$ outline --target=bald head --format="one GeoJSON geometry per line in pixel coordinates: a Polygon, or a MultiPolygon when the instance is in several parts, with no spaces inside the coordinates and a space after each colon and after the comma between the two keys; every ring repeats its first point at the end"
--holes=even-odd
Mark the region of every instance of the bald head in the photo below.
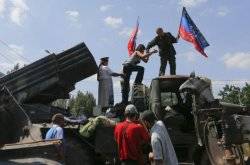
{"type": "Polygon", "coordinates": [[[164,32],[162,28],[160,27],[159,26],[156,30],[156,34],[159,36],[163,36],[164,32]]]}

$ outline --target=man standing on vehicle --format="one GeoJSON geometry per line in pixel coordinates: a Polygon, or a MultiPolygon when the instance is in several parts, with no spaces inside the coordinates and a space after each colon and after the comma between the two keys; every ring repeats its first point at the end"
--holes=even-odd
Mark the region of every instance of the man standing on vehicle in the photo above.
{"type": "Polygon", "coordinates": [[[125,110],[125,117],[126,117],[125,121],[117,124],[114,131],[114,136],[118,146],[119,157],[122,165],[144,165],[142,147],[142,145],[148,143],[150,140],[150,136],[147,130],[140,123],[139,125],[138,118],[139,114],[135,106],[131,104],[127,106],[125,110]]]}
{"type": "Polygon", "coordinates": [[[136,49],[134,53],[131,55],[129,59],[128,59],[123,63],[123,67],[124,79],[122,87],[122,103],[128,104],[128,100],[130,87],[130,79],[132,72],[136,71],[137,73],[134,83],[134,85],[138,85],[142,84],[142,82],[144,74],[144,67],[141,66],[137,64],[139,64],[141,60],[146,63],[148,62],[149,58],[152,54],[157,53],[157,50],[155,50],[151,52],[145,52],[145,47],[143,44],[139,44],[136,49]]]}
{"type": "Polygon", "coordinates": [[[149,155],[149,160],[151,160],[152,164],[157,165],[178,165],[178,162],[175,151],[170,138],[167,130],[163,122],[159,120],[160,121],[156,121],[156,119],[155,114],[151,111],[149,110],[142,112],[141,117],[142,123],[147,126],[148,129],[151,129],[150,134],[151,132],[151,141],[152,151],[149,155]]]}
{"type": "Polygon", "coordinates": [[[157,35],[153,40],[149,42],[146,48],[147,52],[148,52],[150,48],[157,45],[159,49],[159,54],[161,63],[159,72],[159,76],[161,76],[165,75],[166,65],[167,67],[167,62],[169,62],[170,68],[170,74],[172,75],[176,75],[176,59],[175,57],[176,53],[173,43],[177,43],[178,38],[176,38],[169,32],[164,32],[162,28],[160,27],[156,29],[156,33],[157,35]]]}
{"type": "Polygon", "coordinates": [[[110,69],[108,65],[109,61],[109,57],[102,57],[98,68],[97,79],[99,83],[98,88],[98,104],[102,109],[103,112],[105,112],[108,108],[113,106],[114,102],[114,98],[113,85],[112,76],[116,77],[119,76],[123,76],[123,74],[118,73],[114,72],[110,69]]]}

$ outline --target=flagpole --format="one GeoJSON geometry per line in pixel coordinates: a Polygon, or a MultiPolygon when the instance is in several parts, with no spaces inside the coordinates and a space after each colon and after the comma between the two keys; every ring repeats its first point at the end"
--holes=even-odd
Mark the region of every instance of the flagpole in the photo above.
{"type": "Polygon", "coordinates": [[[180,31],[180,27],[182,19],[183,14],[185,7],[183,7],[181,17],[179,24],[179,26],[177,36],[177,41],[180,37],[180,33],[179,35],[180,31]]]}
{"type": "MultiPolygon", "coordinates": [[[[138,15],[136,24],[137,30],[137,32],[136,33],[140,32],[139,31],[139,23],[140,17],[138,15]]],[[[136,42],[137,36],[136,34],[135,42],[135,48],[136,46],[136,42]]]]}
{"type": "Polygon", "coordinates": [[[135,29],[132,30],[134,31],[132,31],[129,39],[128,46],[127,44],[128,48],[129,56],[135,51],[136,45],[137,34],[139,30],[139,15],[137,18],[135,29]]]}
{"type": "Polygon", "coordinates": [[[137,23],[139,23],[140,17],[138,15],[137,19],[137,23]]]}

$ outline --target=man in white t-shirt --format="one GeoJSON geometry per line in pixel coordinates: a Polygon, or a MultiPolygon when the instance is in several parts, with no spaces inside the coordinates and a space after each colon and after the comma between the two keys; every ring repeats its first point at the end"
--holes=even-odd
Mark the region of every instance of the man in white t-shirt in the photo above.
{"type": "Polygon", "coordinates": [[[144,111],[141,115],[142,124],[143,122],[149,130],[150,128],[151,138],[152,151],[149,155],[149,158],[154,165],[178,165],[178,162],[174,148],[170,138],[167,130],[163,122],[159,120],[160,121],[156,121],[156,119],[155,114],[151,111],[144,111]]]}

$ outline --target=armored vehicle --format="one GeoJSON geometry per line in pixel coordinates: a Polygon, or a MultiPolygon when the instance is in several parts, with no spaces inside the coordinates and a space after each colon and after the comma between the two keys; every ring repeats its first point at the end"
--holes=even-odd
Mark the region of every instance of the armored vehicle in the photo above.
{"type": "Polygon", "coordinates": [[[158,77],[152,80],[150,88],[149,101],[149,108],[154,112],[158,119],[163,120],[167,127],[178,158],[180,162],[193,162],[200,165],[207,164],[217,165],[234,164],[246,164],[246,159],[249,155],[245,151],[250,148],[244,148],[245,144],[249,144],[249,134],[250,126],[248,121],[249,117],[250,108],[243,106],[220,102],[218,99],[214,99],[211,86],[211,80],[201,77],[195,77],[194,73],[190,76],[182,76],[178,75],[158,77]]]}
{"type": "MultiPolygon", "coordinates": [[[[168,76],[163,76],[152,79],[150,89],[143,85],[132,86],[131,102],[139,108],[137,109],[141,112],[147,109],[153,110],[158,120],[162,120],[165,124],[167,128],[180,164],[213,165],[248,164],[249,150],[250,113],[250,108],[245,106],[226,103],[221,102],[217,99],[215,99],[212,93],[211,82],[208,78],[200,77],[196,77],[193,73],[189,76],[176,75],[168,76]]],[[[112,139],[112,131],[106,132],[107,129],[111,130],[111,128],[100,128],[97,129],[98,135],[95,139],[97,144],[101,144],[105,148],[105,152],[113,153],[114,159],[117,155],[112,139]],[[105,134],[105,138],[101,135],[105,134]]],[[[119,110],[118,114],[121,115],[120,109],[125,106],[120,104],[114,109],[119,110]]]]}
{"type": "MultiPolygon", "coordinates": [[[[140,85],[132,87],[132,95],[131,102],[135,104],[140,112],[149,109],[153,111],[158,119],[164,121],[168,130],[178,158],[180,162],[201,165],[247,164],[247,159],[249,155],[250,109],[249,107],[221,102],[213,97],[210,80],[206,78],[197,77],[193,74],[190,76],[182,76],[178,75],[157,77],[153,79],[149,88],[140,85]]],[[[57,99],[64,99],[69,97],[69,92],[73,90],[75,83],[89,77],[97,72],[97,66],[92,55],[84,43],[78,45],[59,54],[52,54],[37,61],[21,69],[0,78],[0,152],[1,164],[11,164],[15,163],[28,164],[40,163],[47,164],[61,164],[62,160],[57,157],[56,145],[61,142],[57,140],[47,141],[43,140],[45,134],[50,126],[48,124],[51,117],[54,113],[60,112],[67,116],[68,112],[65,110],[50,106],[51,102],[57,99]]],[[[78,123],[65,127],[66,154],[65,152],[64,163],[77,165],[98,164],[94,160],[96,156],[103,157],[101,164],[116,163],[117,153],[116,146],[113,137],[113,128],[105,128],[101,127],[97,128],[94,139],[85,139],[78,134],[78,123]]],[[[125,106],[121,104],[116,107],[118,116],[122,114],[120,110],[124,110],[125,106]]]]}
{"type": "MultiPolygon", "coordinates": [[[[97,70],[97,66],[95,60],[87,47],[84,43],[81,43],[69,49],[57,54],[51,54],[20,69],[14,72],[0,78],[0,149],[0,154],[1,164],[15,163],[32,164],[36,163],[47,164],[60,164],[56,150],[56,145],[59,143],[58,140],[52,141],[44,141],[43,138],[49,126],[45,126],[50,122],[52,115],[59,112],[65,115],[69,115],[67,111],[51,106],[49,104],[57,99],[65,99],[69,98],[69,93],[73,90],[76,83],[92,75],[96,74],[97,70]],[[39,124],[31,124],[34,123],[40,123],[45,122],[45,125],[39,124]]],[[[65,137],[67,142],[66,149],[68,157],[63,158],[67,164],[84,164],[87,160],[83,157],[78,155],[84,155],[83,146],[84,144],[80,142],[80,138],[77,136],[78,131],[77,127],[73,126],[65,128],[65,137]]]]}

